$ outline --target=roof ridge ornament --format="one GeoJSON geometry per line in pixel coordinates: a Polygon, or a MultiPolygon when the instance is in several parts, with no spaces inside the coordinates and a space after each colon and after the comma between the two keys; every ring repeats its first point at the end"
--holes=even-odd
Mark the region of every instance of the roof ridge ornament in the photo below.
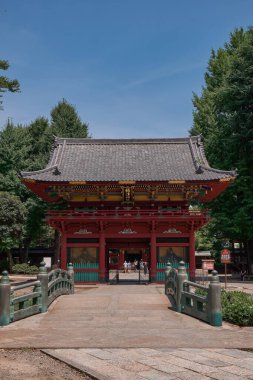
{"type": "Polygon", "coordinates": [[[55,166],[53,173],[55,175],[60,175],[61,173],[58,167],[59,166],[55,166]]]}
{"type": "Polygon", "coordinates": [[[196,174],[200,174],[202,173],[201,170],[200,165],[197,160],[196,154],[195,154],[193,145],[192,138],[193,137],[196,139],[196,137],[198,138],[198,136],[194,136],[190,136],[189,139],[189,145],[193,161],[195,168],[195,170],[196,174]]]}
{"type": "Polygon", "coordinates": [[[204,172],[201,165],[200,164],[196,170],[196,174],[202,174],[204,172]]]}

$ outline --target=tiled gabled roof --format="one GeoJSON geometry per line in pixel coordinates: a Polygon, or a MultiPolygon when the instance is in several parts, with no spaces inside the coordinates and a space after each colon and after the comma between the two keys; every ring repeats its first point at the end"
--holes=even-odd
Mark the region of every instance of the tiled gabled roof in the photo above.
{"type": "Polygon", "coordinates": [[[59,182],[66,181],[131,181],[174,181],[187,180],[191,181],[202,180],[212,180],[236,176],[234,171],[224,171],[211,168],[206,159],[201,139],[198,137],[161,139],[87,139],[65,138],[56,138],[51,158],[47,167],[42,170],[31,172],[21,172],[23,178],[41,181],[55,181],[59,182]]]}

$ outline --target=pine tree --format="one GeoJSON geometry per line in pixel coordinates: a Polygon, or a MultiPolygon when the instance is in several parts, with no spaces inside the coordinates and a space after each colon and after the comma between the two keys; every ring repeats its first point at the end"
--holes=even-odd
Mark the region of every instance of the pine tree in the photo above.
{"type": "Polygon", "coordinates": [[[74,106],[69,103],[64,99],[59,102],[57,106],[52,109],[51,114],[52,119],[51,124],[53,134],[59,137],[81,138],[85,138],[89,137],[88,134],[88,125],[82,122],[74,106]]]}
{"type": "MultiPolygon", "coordinates": [[[[19,92],[20,90],[20,86],[18,81],[16,80],[11,80],[4,76],[0,76],[0,97],[1,98],[2,97],[1,93],[3,93],[7,91],[12,92],[19,92]]],[[[7,70],[10,66],[8,61],[4,60],[0,60],[0,69],[3,70],[7,70]]],[[[4,108],[1,106],[3,102],[0,100],[0,110],[4,108]]]]}

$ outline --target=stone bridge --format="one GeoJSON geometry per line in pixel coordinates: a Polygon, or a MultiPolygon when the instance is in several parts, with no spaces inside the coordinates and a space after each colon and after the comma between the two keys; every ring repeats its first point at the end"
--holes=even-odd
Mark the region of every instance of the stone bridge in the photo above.
{"type": "Polygon", "coordinates": [[[214,327],[186,315],[177,313],[171,310],[168,299],[164,294],[164,287],[159,285],[152,284],[148,285],[114,285],[84,286],[76,287],[76,294],[69,296],[61,296],[51,305],[48,312],[40,314],[18,321],[0,329],[0,348],[21,348],[25,347],[42,348],[147,348],[227,348],[236,347],[252,347],[253,337],[253,328],[239,328],[226,323],[221,327],[214,327]]]}

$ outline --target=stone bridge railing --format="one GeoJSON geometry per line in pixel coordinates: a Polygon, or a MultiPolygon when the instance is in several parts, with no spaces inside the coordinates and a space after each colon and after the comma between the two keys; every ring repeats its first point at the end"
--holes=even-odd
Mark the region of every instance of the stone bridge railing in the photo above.
{"type": "Polygon", "coordinates": [[[221,301],[221,288],[218,273],[213,270],[209,286],[208,287],[187,280],[187,274],[184,262],[180,262],[178,270],[172,268],[170,263],[168,262],[165,274],[165,293],[169,298],[172,304],[172,307],[178,312],[187,314],[191,316],[202,320],[214,326],[222,326],[221,301]]]}
{"type": "Polygon", "coordinates": [[[59,296],[65,294],[74,294],[74,272],[72,264],[68,264],[67,271],[59,269],[54,270],[48,273],[44,261],[40,265],[39,272],[37,276],[37,280],[30,280],[23,282],[16,283],[11,285],[8,272],[4,270],[0,283],[0,326],[4,326],[10,323],[41,312],[46,312],[50,304],[59,296]]]}

